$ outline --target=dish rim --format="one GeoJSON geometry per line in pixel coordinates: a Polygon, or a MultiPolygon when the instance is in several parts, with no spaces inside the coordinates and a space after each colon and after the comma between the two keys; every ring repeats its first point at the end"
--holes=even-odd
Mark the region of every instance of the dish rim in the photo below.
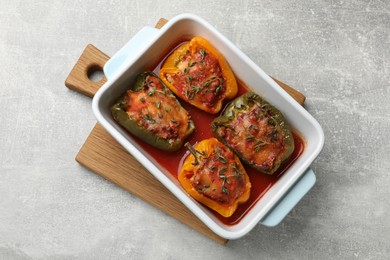
{"type": "MultiPolygon", "coordinates": [[[[133,58],[126,61],[124,66],[118,68],[118,72],[112,75],[94,96],[92,105],[95,116],[100,124],[130,153],[155,177],[166,187],[205,224],[213,231],[222,237],[229,239],[237,239],[248,233],[272,208],[294,184],[310,165],[318,155],[322,149],[324,142],[323,130],[317,121],[287,93],[282,89],[246,55],[214,28],[203,19],[193,14],[181,14],[169,20],[149,42],[145,44],[133,58]],[[212,219],[209,214],[206,214],[203,207],[196,202],[180,187],[179,187],[150,160],[136,147],[122,134],[105,117],[102,113],[100,105],[107,92],[134,64],[138,60],[148,51],[150,47],[161,39],[162,35],[166,34],[171,27],[183,20],[189,20],[205,28],[216,37],[222,41],[228,49],[245,61],[246,65],[255,70],[262,79],[280,96],[287,101],[311,123],[318,135],[317,145],[316,148],[306,161],[299,166],[297,171],[301,172],[285,182],[285,188],[275,192],[274,197],[260,213],[256,213],[255,216],[248,220],[245,226],[238,228],[233,228],[238,226],[248,214],[237,224],[233,227],[222,223],[216,223],[216,219],[212,219]]],[[[255,203],[257,205],[262,199],[255,203]]],[[[244,82],[246,80],[241,78],[244,82]]]]}

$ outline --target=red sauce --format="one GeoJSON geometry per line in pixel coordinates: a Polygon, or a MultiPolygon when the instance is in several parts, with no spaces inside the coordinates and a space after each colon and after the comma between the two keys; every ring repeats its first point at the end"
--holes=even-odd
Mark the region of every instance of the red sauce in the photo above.
{"type": "MultiPolygon", "coordinates": [[[[245,215],[279,179],[298,158],[302,153],[304,149],[304,142],[301,136],[292,130],[293,137],[295,142],[295,148],[293,153],[288,160],[285,161],[273,175],[269,175],[258,172],[252,168],[244,164],[245,169],[250,179],[252,185],[250,198],[247,202],[240,204],[234,214],[229,219],[222,216],[213,210],[209,209],[221,222],[227,225],[236,225],[245,215]]],[[[178,178],[178,173],[183,161],[187,155],[187,150],[184,146],[179,151],[171,153],[160,150],[146,143],[129,133],[138,144],[162,167],[171,175],[178,178]]],[[[211,123],[217,115],[209,114],[181,100],[180,101],[181,105],[188,110],[195,124],[196,130],[187,140],[193,145],[202,140],[210,138],[214,136],[211,130],[211,123]]],[[[166,52],[166,56],[157,60],[161,61],[152,69],[158,76],[161,65],[164,61],[173,51],[177,47],[186,42],[187,39],[182,39],[175,45],[166,52]]],[[[238,87],[238,97],[249,91],[245,83],[237,79],[238,87]]],[[[223,107],[226,107],[229,101],[225,101],[223,107]]]]}
{"type": "MultiPolygon", "coordinates": [[[[256,203],[278,180],[284,173],[297,159],[304,150],[304,143],[301,137],[293,131],[293,136],[295,143],[295,148],[293,153],[289,159],[283,163],[279,169],[272,175],[260,173],[248,166],[244,165],[250,179],[252,185],[250,198],[246,203],[240,204],[234,214],[229,219],[222,216],[210,209],[210,210],[223,224],[232,225],[237,224],[256,203]]],[[[187,149],[184,147],[177,152],[169,153],[160,150],[136,138],[134,138],[143,149],[148,153],[168,172],[177,178],[183,159],[187,156],[187,149]]],[[[183,101],[181,101],[182,106],[188,110],[195,124],[196,129],[194,133],[187,139],[192,145],[204,139],[214,137],[210,127],[213,119],[219,115],[212,115],[200,110],[189,104],[183,101]]],[[[244,83],[238,80],[238,88],[239,90],[237,96],[239,96],[247,92],[248,90],[244,83]]]]}

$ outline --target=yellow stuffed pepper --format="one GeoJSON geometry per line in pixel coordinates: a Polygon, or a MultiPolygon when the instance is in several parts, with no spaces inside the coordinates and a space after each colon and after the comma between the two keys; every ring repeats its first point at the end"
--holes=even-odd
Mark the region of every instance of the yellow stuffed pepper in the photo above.
{"type": "Polygon", "coordinates": [[[251,184],[248,176],[243,166],[237,156],[227,147],[215,138],[211,138],[202,141],[193,147],[187,143],[186,146],[191,152],[185,160],[180,170],[178,178],[181,184],[188,194],[196,200],[212,209],[225,217],[230,217],[235,211],[238,205],[245,202],[249,199],[250,195],[251,184]]]}
{"type": "Polygon", "coordinates": [[[201,37],[197,36],[190,41],[179,46],[165,61],[160,70],[159,76],[162,80],[177,96],[198,108],[212,114],[216,114],[221,110],[224,99],[231,99],[236,96],[238,89],[235,77],[228,63],[215,47],[211,45],[208,41],[201,37]]]}

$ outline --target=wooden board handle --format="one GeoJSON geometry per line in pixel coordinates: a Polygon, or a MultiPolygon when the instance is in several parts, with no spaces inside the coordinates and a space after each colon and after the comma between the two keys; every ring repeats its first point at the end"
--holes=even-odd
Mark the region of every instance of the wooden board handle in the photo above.
{"type": "MultiPolygon", "coordinates": [[[[89,76],[93,71],[99,70],[103,70],[104,64],[111,58],[91,44],[89,44],[84,50],[80,57],[73,68],[65,81],[65,85],[69,88],[73,90],[77,91],[90,97],[93,97],[98,90],[107,80],[104,75],[103,79],[98,82],[95,82],[90,79],[89,76]]],[[[288,85],[272,77],[274,81],[296,100],[299,104],[303,105],[305,101],[306,97],[301,93],[288,85]]],[[[159,29],[168,21],[162,17],[156,24],[155,27],[159,29]]]]}
{"type": "Polygon", "coordinates": [[[107,80],[103,74],[103,78],[100,81],[96,82],[93,81],[89,78],[92,73],[98,71],[103,71],[104,64],[111,58],[91,44],[88,44],[87,46],[76,63],[65,81],[65,85],[70,89],[74,90],[90,97],[93,97],[98,90],[107,80]]]}

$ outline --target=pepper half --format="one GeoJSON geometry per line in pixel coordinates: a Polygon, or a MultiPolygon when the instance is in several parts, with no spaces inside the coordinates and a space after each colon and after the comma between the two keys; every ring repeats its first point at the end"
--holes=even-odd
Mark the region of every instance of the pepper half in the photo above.
{"type": "Polygon", "coordinates": [[[184,161],[179,173],[178,179],[183,187],[189,195],[199,202],[207,206],[225,217],[230,217],[236,210],[238,205],[247,201],[250,195],[251,184],[248,176],[238,157],[227,147],[215,138],[203,140],[193,147],[187,143],[186,145],[189,149],[191,153],[184,161]]]}
{"type": "Polygon", "coordinates": [[[195,127],[187,110],[182,107],[177,99],[173,94],[155,74],[151,72],[144,72],[137,76],[134,83],[128,91],[110,108],[114,119],[122,126],[137,137],[150,144],[160,149],[168,151],[175,151],[179,149],[183,146],[185,138],[187,137],[194,131],[195,127]]]}
{"type": "Polygon", "coordinates": [[[214,114],[218,113],[222,107],[223,99],[231,99],[236,96],[238,89],[235,77],[228,63],[219,51],[206,40],[204,38],[197,36],[190,41],[179,46],[165,61],[160,70],[159,76],[163,81],[177,96],[196,107],[209,113],[214,114]]]}
{"type": "Polygon", "coordinates": [[[291,155],[294,150],[294,140],[289,127],[281,112],[259,96],[253,92],[247,92],[247,93],[235,99],[228,105],[223,114],[212,122],[212,130],[218,139],[232,149],[244,163],[248,164],[259,171],[268,174],[273,174],[287,158],[291,155]]]}

